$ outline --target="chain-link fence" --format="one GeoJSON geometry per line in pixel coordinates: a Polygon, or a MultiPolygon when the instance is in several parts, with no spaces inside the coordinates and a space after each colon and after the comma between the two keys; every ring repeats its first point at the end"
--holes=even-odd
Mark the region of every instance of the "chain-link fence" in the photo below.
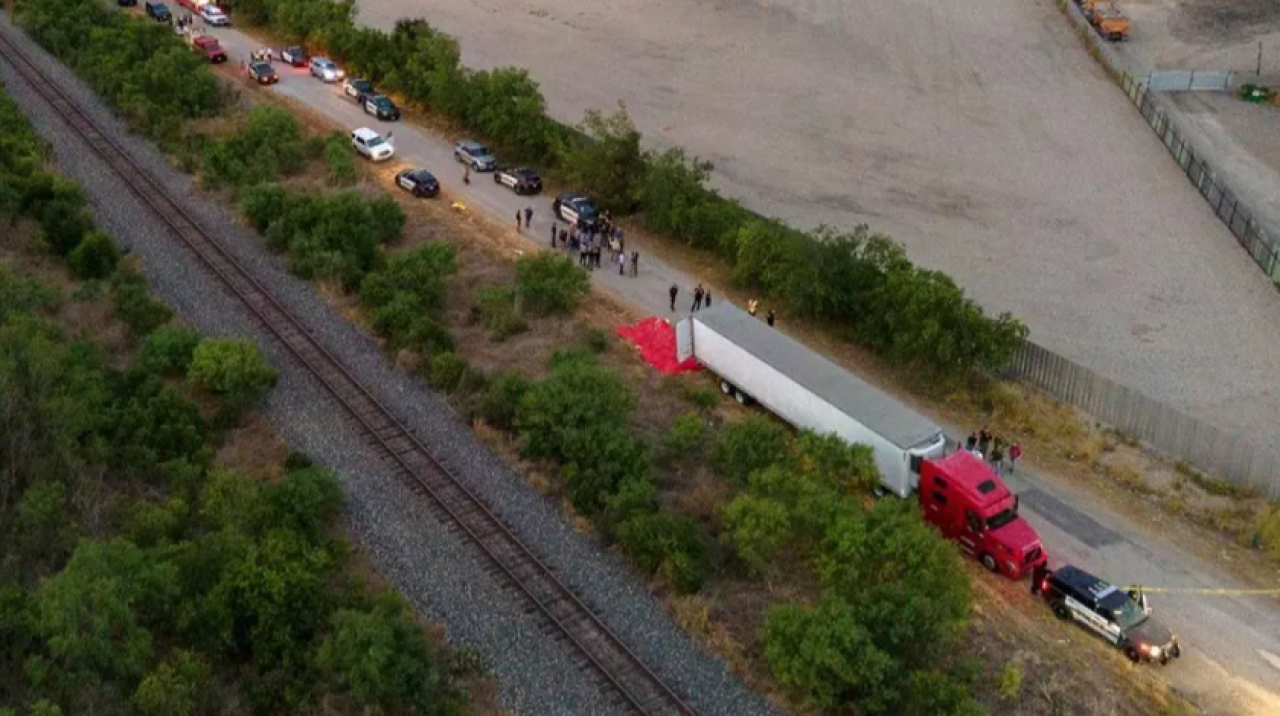
{"type": "MultiPolygon", "coordinates": [[[[1150,81],[1154,73],[1143,74],[1132,70],[1125,59],[1090,27],[1076,5],[1068,0],[1059,0],[1059,5],[1076,26],[1078,32],[1089,45],[1091,54],[1121,87],[1192,183],[1241,245],[1272,281],[1280,282],[1280,247],[1224,182],[1216,176],[1203,155],[1197,153],[1182,134],[1177,131],[1170,111],[1160,103],[1157,90],[1151,88],[1150,81]]],[[[1200,73],[1204,77],[1216,82],[1220,73],[1200,73]]],[[[1189,89],[1195,84],[1196,73],[1188,73],[1189,89]]]]}

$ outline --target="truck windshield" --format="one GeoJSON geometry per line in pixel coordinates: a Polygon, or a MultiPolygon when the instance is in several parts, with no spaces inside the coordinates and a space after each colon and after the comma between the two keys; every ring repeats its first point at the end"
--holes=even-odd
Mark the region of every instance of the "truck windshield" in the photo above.
{"type": "Polygon", "coordinates": [[[1000,528],[1012,521],[1017,517],[1017,512],[1015,507],[1010,507],[987,519],[987,528],[990,530],[995,530],[1000,528]]]}
{"type": "Polygon", "coordinates": [[[1103,600],[1101,606],[1110,609],[1116,624],[1123,630],[1127,631],[1145,621],[1147,616],[1137,602],[1118,590],[1107,598],[1103,600]]]}

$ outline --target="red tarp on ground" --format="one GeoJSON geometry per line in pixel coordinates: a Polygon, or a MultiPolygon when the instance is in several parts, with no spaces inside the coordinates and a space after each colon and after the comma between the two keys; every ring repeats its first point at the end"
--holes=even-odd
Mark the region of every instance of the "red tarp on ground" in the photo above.
{"type": "Polygon", "coordinates": [[[621,326],[615,329],[616,333],[636,346],[644,360],[663,374],[672,375],[699,370],[701,366],[694,357],[690,357],[683,362],[676,362],[676,337],[674,328],[667,320],[657,317],[649,317],[632,326],[621,326]]]}

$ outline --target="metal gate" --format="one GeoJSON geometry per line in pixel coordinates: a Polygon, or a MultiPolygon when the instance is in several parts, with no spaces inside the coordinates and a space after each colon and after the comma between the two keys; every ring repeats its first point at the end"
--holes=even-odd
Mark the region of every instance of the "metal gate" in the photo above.
{"type": "Polygon", "coordinates": [[[1182,91],[1224,91],[1230,89],[1232,71],[1167,70],[1150,72],[1145,79],[1139,80],[1148,90],[1173,92],[1182,91]]]}

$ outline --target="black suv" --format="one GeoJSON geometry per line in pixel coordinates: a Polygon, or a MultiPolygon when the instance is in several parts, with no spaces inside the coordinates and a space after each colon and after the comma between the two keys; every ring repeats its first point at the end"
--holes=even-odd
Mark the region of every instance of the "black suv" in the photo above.
{"type": "Polygon", "coordinates": [[[499,168],[494,174],[494,182],[509,187],[518,195],[525,194],[536,194],[542,190],[542,182],[539,175],[533,170],[525,167],[516,167],[512,168],[499,168]]]}
{"type": "Polygon", "coordinates": [[[145,3],[145,13],[157,21],[164,22],[168,22],[171,18],[171,14],[169,9],[165,3],[149,1],[145,3]]]}
{"type": "Polygon", "coordinates": [[[395,121],[401,119],[401,112],[391,100],[384,95],[376,94],[361,95],[359,100],[365,113],[373,115],[381,120],[395,121]]]}
{"type": "Polygon", "coordinates": [[[1181,650],[1176,635],[1150,616],[1151,611],[1139,588],[1126,592],[1078,568],[1068,565],[1054,571],[1038,570],[1032,580],[1032,591],[1041,593],[1059,618],[1078,622],[1118,647],[1134,662],[1146,661],[1167,664],[1170,658],[1180,658],[1181,650]]]}
{"type": "Polygon", "coordinates": [[[569,223],[574,223],[583,228],[591,227],[597,224],[600,218],[598,209],[588,197],[580,193],[569,191],[560,193],[553,202],[552,209],[555,216],[569,223]]]}
{"type": "Polygon", "coordinates": [[[294,67],[305,67],[307,64],[307,55],[305,49],[299,46],[294,46],[281,49],[279,54],[282,61],[294,67]]]}

